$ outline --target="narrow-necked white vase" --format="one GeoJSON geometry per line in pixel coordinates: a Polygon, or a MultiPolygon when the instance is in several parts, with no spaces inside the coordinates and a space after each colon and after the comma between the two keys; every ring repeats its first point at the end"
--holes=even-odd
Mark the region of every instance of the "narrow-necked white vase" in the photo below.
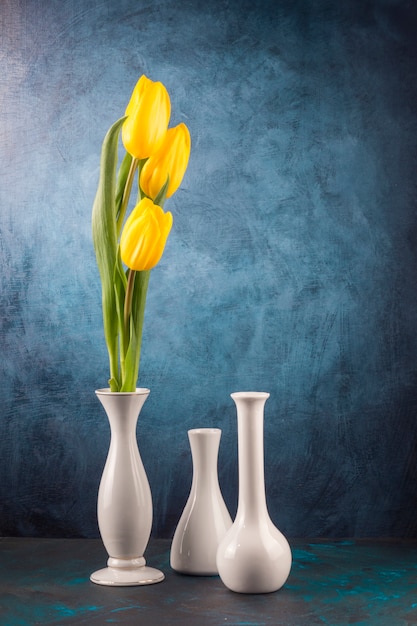
{"type": "Polygon", "coordinates": [[[239,487],[238,509],[234,523],[220,543],[217,553],[217,567],[223,583],[232,591],[243,593],[269,593],[278,590],[285,584],[290,572],[292,561],[291,550],[285,537],[275,526],[269,516],[266,501],[264,475],[264,452],[263,441],[264,405],[270,394],[262,392],[240,392],[231,394],[237,408],[238,431],[239,487]]]}
{"type": "Polygon", "coordinates": [[[136,436],[136,426],[140,411],[150,392],[149,389],[139,388],[134,392],[112,392],[108,389],[97,390],[96,394],[104,408],[110,423],[111,433],[110,447],[99,487],[97,510],[99,527],[102,539],[109,556],[107,567],[93,573],[90,577],[91,581],[97,584],[111,586],[122,586],[145,585],[156,583],[164,580],[164,575],[161,571],[147,566],[143,555],[149,540],[153,515],[151,490],[139,452],[136,436]]]}
{"type": "Polygon", "coordinates": [[[172,543],[170,557],[171,567],[178,572],[195,575],[217,575],[216,556],[219,543],[233,523],[222,496],[219,484],[217,468],[221,430],[214,428],[201,428],[188,431],[193,463],[193,474],[191,490],[186,504],[176,529],[172,543]]]}

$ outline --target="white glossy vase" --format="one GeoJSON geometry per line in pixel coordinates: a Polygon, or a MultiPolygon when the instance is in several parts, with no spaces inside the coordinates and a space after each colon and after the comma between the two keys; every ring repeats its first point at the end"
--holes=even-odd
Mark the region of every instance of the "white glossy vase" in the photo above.
{"type": "Polygon", "coordinates": [[[280,589],[288,578],[292,562],[291,550],[285,537],[272,523],[267,509],[264,478],[264,451],[263,440],[264,406],[270,394],[262,392],[239,392],[231,394],[237,408],[238,426],[239,493],[237,514],[233,525],[220,543],[217,553],[217,563],[219,574],[224,584],[232,591],[243,593],[269,593],[280,589]]]}
{"type": "Polygon", "coordinates": [[[149,540],[153,516],[151,491],[138,448],[136,436],[136,427],[139,414],[144,403],[150,393],[149,389],[138,388],[135,392],[112,392],[108,389],[97,390],[96,394],[106,412],[111,427],[111,437],[109,450],[99,488],[97,512],[99,528],[103,542],[109,556],[106,568],[94,572],[90,577],[91,581],[99,585],[118,586],[148,585],[164,580],[164,574],[158,570],[147,566],[143,555],[149,540]]]}
{"type": "Polygon", "coordinates": [[[202,428],[188,431],[193,463],[193,476],[190,494],[176,529],[171,546],[170,561],[171,567],[178,572],[195,575],[217,575],[216,554],[219,543],[231,526],[232,521],[222,496],[218,479],[217,467],[221,430],[213,428],[202,428]]]}

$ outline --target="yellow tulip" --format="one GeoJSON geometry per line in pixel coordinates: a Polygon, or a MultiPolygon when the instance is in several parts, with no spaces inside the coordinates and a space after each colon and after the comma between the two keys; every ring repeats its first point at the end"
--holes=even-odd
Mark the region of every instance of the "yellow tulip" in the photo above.
{"type": "Polygon", "coordinates": [[[158,151],[152,155],[145,163],[142,169],[140,179],[140,185],[145,194],[151,198],[155,199],[161,189],[169,176],[169,183],[166,197],[172,196],[178,188],[181,183],[187,167],[191,148],[191,141],[190,134],[187,127],[183,122],[177,126],[167,130],[164,142],[158,151]]]}
{"type": "Polygon", "coordinates": [[[139,271],[152,269],[158,263],[162,256],[168,236],[172,226],[173,218],[170,212],[164,213],[163,209],[159,206],[154,204],[149,198],[143,198],[133,210],[126,222],[122,232],[120,243],[120,251],[122,260],[128,268],[139,271]]]}
{"type": "Polygon", "coordinates": [[[125,113],[127,118],[122,127],[122,140],[125,148],[134,158],[143,159],[148,157],[159,149],[164,141],[170,117],[171,107],[169,95],[163,83],[153,81],[142,75],[135,87],[125,113]]]}

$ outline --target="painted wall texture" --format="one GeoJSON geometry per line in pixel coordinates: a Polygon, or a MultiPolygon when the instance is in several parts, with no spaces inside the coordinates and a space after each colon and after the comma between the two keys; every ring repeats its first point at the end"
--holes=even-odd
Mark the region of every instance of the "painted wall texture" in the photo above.
{"type": "Polygon", "coordinates": [[[98,537],[96,514],[97,490],[109,444],[109,425],[93,390],[107,385],[108,367],[102,328],[100,286],[91,239],[91,208],[98,180],[100,144],[109,126],[121,115],[140,74],[165,83],[172,99],[172,125],[185,121],[193,140],[190,164],[181,188],[165,206],[174,214],[174,224],[162,262],[152,273],[147,306],[139,385],[152,389],[138,424],[138,440],[154,499],[154,536],[171,537],[188,495],[192,471],[187,429],[213,425],[223,429],[218,472],[225,500],[234,516],[237,499],[237,436],[235,408],[229,393],[242,390],[270,391],[265,414],[265,466],[268,504],[273,521],[288,536],[417,536],[417,110],[417,9],[412,1],[251,0],[7,0],[1,3],[0,144],[0,351],[0,535],[98,537]]]}

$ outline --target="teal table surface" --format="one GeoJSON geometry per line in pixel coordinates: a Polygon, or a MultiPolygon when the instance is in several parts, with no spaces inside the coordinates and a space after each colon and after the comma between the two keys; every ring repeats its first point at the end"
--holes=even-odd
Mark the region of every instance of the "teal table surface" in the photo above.
{"type": "Polygon", "coordinates": [[[243,595],[234,593],[225,588],[219,577],[196,577],[180,575],[172,571],[169,565],[170,540],[151,540],[145,555],[148,565],[161,569],[166,577],[162,583],[143,587],[102,587],[89,582],[90,573],[106,565],[107,556],[100,539],[46,539],[0,538],[0,626],[18,626],[84,624],[98,625],[115,624],[173,625],[298,626],[330,625],[391,626],[417,625],[417,541],[377,540],[290,540],[293,553],[293,564],[289,579],[283,588],[275,593],[262,595],[243,595]]]}

